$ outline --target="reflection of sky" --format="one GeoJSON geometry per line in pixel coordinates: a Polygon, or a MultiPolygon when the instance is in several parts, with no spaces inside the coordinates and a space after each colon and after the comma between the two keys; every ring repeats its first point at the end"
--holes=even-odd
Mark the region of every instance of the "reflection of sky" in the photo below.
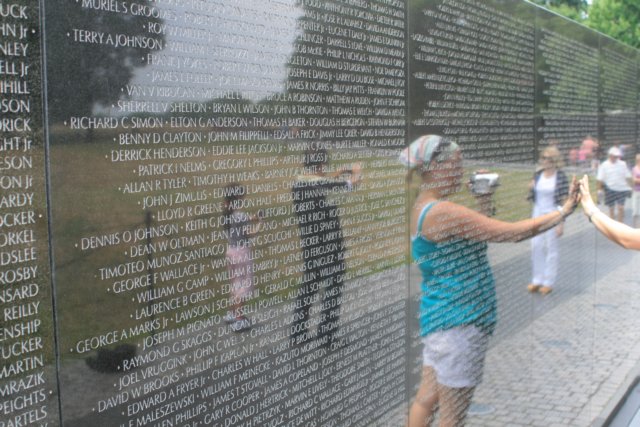
{"type": "Polygon", "coordinates": [[[303,13],[294,0],[269,0],[258,2],[251,0],[218,0],[212,1],[186,0],[177,5],[164,5],[159,1],[157,8],[163,17],[162,27],[144,28],[153,36],[155,31],[162,31],[165,35],[164,49],[150,52],[145,58],[147,66],[137,69],[131,82],[122,90],[132,100],[151,100],[164,102],[213,99],[240,92],[244,98],[256,101],[271,94],[283,91],[287,75],[287,64],[293,52],[295,38],[299,33],[297,21],[303,13]]]}

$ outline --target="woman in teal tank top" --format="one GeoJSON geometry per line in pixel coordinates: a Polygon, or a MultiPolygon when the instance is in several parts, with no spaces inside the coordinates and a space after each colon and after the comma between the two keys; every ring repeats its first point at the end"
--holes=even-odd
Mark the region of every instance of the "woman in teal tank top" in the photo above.
{"type": "Polygon", "coordinates": [[[493,331],[497,318],[497,306],[494,280],[487,256],[487,242],[519,241],[533,236],[558,224],[574,210],[577,202],[575,181],[571,187],[573,196],[554,212],[512,223],[491,219],[485,207],[491,206],[492,192],[478,196],[481,213],[447,200],[449,196],[461,190],[463,173],[461,151],[455,142],[436,135],[427,135],[416,139],[401,155],[399,160],[409,167],[409,174],[418,173],[422,181],[421,189],[411,213],[412,255],[422,274],[420,313],[420,330],[424,346],[422,380],[409,414],[408,427],[430,426],[437,408],[440,416],[439,427],[458,427],[463,425],[475,386],[480,382],[488,340],[493,331]]]}
{"type": "MultiPolygon", "coordinates": [[[[412,255],[420,270],[423,278],[421,288],[422,294],[420,310],[420,323],[421,337],[431,333],[466,325],[476,325],[489,335],[493,330],[496,320],[496,302],[494,280],[487,256],[487,242],[458,238],[435,243],[429,240],[422,234],[416,234],[412,240],[412,255]]],[[[418,220],[419,229],[429,211],[437,203],[433,202],[426,205],[422,210],[418,220]]]]}

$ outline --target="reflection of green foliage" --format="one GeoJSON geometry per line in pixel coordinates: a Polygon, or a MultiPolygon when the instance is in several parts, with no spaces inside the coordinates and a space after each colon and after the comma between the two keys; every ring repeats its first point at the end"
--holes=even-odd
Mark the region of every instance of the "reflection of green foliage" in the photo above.
{"type": "MultiPolygon", "coordinates": [[[[123,96],[121,89],[133,76],[135,69],[146,65],[142,57],[150,50],[139,47],[119,47],[104,44],[74,42],[74,30],[85,30],[104,34],[104,41],[107,34],[115,35],[124,34],[130,37],[145,36],[164,42],[163,34],[154,34],[148,30],[149,26],[161,23],[160,19],[132,15],[124,13],[97,11],[82,7],[80,2],[64,2],[57,0],[46,4],[47,42],[49,49],[47,53],[49,80],[49,112],[54,121],[61,121],[71,116],[90,115],[94,107],[108,105],[123,96]]],[[[146,0],[140,0],[138,4],[151,7],[153,2],[146,0]]]]}
{"type": "Polygon", "coordinates": [[[588,4],[586,0],[532,0],[533,2],[551,10],[561,15],[578,22],[584,21],[588,4]]]}
{"type": "Polygon", "coordinates": [[[566,5],[561,5],[554,7],[550,7],[551,10],[555,12],[572,20],[579,22],[584,22],[586,15],[585,10],[581,8],[579,9],[566,5]]]}
{"type": "Polygon", "coordinates": [[[589,16],[586,22],[588,26],[604,33],[620,41],[636,48],[640,48],[640,3],[636,0],[594,0],[589,10],[589,16]]]}

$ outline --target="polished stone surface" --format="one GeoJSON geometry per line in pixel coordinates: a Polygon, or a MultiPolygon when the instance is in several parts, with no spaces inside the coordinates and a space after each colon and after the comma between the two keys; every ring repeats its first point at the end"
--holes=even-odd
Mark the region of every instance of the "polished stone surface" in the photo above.
{"type": "MultiPolygon", "coordinates": [[[[2,352],[0,427],[23,425],[107,426],[292,425],[401,425],[421,370],[419,334],[416,323],[419,277],[409,262],[407,220],[417,189],[397,160],[399,151],[421,134],[440,134],[456,140],[462,149],[467,176],[483,168],[500,174],[495,216],[508,222],[530,216],[526,193],[542,147],[557,145],[570,173],[592,173],[610,145],[622,146],[630,163],[638,141],[638,52],[526,2],[497,0],[372,0],[160,1],[28,0],[3,2],[0,53],[1,136],[0,145],[0,348],[2,352]],[[320,165],[332,177],[305,174],[304,163],[320,165]]],[[[527,295],[530,243],[490,245],[501,319],[488,356],[485,382],[478,390],[471,425],[518,425],[530,417],[534,425],[590,422],[606,405],[589,401],[581,391],[595,389],[599,400],[622,382],[604,366],[632,353],[637,337],[615,348],[606,325],[637,304],[620,298],[615,288],[600,292],[604,278],[626,278],[625,255],[600,247],[586,221],[569,219],[561,245],[560,289],[545,297],[527,295]],[[542,408],[547,395],[561,396],[557,407],[542,408]],[[569,383],[575,402],[556,390],[569,383]],[[609,349],[604,360],[593,348],[609,349]],[[566,364],[579,355],[581,365],[566,364]]],[[[473,197],[464,194],[459,201],[474,208],[473,197]]]]}

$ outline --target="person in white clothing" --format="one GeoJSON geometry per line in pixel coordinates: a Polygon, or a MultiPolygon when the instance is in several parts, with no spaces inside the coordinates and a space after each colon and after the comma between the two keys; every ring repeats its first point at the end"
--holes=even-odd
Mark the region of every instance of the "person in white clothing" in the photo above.
{"type": "Polygon", "coordinates": [[[605,198],[605,205],[609,207],[610,217],[616,219],[621,223],[624,219],[624,206],[626,198],[630,196],[631,190],[629,183],[631,176],[630,172],[625,162],[621,158],[622,153],[618,147],[611,147],[608,152],[608,159],[600,165],[597,175],[598,190],[604,190],[605,198]]]}
{"type": "MultiPolygon", "coordinates": [[[[530,191],[529,198],[534,204],[532,216],[535,217],[552,212],[564,203],[568,196],[569,190],[569,183],[566,175],[561,169],[563,163],[561,154],[556,147],[551,146],[544,149],[540,159],[541,165],[530,184],[530,191]]],[[[564,223],[562,222],[556,226],[532,238],[532,279],[527,288],[530,293],[538,292],[545,295],[552,291],[556,280],[558,264],[558,239],[563,233],[564,223]]]]}

